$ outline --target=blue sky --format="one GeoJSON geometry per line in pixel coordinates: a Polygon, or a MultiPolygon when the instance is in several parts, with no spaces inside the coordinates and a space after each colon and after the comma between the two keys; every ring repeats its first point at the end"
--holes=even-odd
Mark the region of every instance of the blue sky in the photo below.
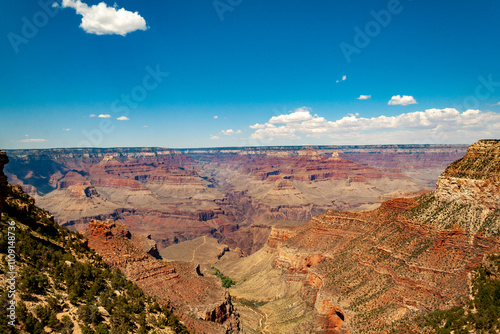
{"type": "Polygon", "coordinates": [[[428,1],[424,0],[354,1],[233,0],[199,1],[186,0],[154,1],[150,0],[109,2],[68,0],[0,3],[2,21],[0,37],[0,149],[93,146],[99,147],[132,146],[198,147],[323,144],[472,143],[479,138],[500,138],[500,26],[498,1],[428,1]]]}

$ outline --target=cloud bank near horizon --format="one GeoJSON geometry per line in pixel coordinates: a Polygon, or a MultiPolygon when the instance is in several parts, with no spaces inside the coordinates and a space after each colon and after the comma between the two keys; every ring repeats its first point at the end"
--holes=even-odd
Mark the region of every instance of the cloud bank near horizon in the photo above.
{"type": "Polygon", "coordinates": [[[311,108],[301,107],[289,112],[289,113],[271,117],[266,123],[250,125],[251,129],[255,130],[251,135],[252,139],[261,140],[265,139],[272,140],[280,138],[296,140],[301,139],[301,135],[313,138],[329,138],[335,142],[368,143],[385,143],[396,142],[400,143],[427,142],[433,143],[470,141],[478,138],[494,137],[500,133],[500,114],[494,112],[469,109],[461,113],[454,108],[448,108],[440,109],[434,108],[423,111],[404,113],[394,116],[381,116],[366,118],[355,115],[349,115],[334,121],[330,121],[320,116],[311,113],[311,108]]]}

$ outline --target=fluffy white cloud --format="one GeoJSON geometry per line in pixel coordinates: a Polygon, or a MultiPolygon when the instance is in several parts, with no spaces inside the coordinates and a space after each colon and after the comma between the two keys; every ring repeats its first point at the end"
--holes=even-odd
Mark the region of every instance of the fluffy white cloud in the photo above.
{"type": "Polygon", "coordinates": [[[302,108],[298,108],[286,115],[273,116],[269,121],[269,123],[288,123],[301,122],[309,120],[313,118],[313,117],[310,113],[310,109],[306,107],[300,107],[302,108]]]}
{"type": "Polygon", "coordinates": [[[227,129],[229,130],[223,130],[222,129],[221,134],[229,136],[235,134],[240,134],[243,132],[240,130],[235,131],[231,129],[227,129]]]}
{"type": "Polygon", "coordinates": [[[99,35],[104,35],[115,34],[124,36],[128,33],[138,30],[147,30],[146,21],[136,12],[132,12],[128,11],[123,8],[118,9],[115,3],[115,7],[109,7],[106,3],[102,2],[96,5],[89,6],[85,3],[79,0],[62,0],[62,7],[69,7],[75,9],[77,14],[82,16],[80,27],[88,33],[99,35]]]}
{"type": "Polygon", "coordinates": [[[264,139],[266,138],[271,139],[278,138],[297,139],[301,139],[295,134],[296,130],[292,128],[287,126],[282,126],[278,127],[274,126],[269,126],[264,129],[259,129],[254,132],[251,136],[251,138],[258,139],[264,139]]]}
{"type": "Polygon", "coordinates": [[[341,81],[346,81],[347,78],[345,74],[344,76],[343,74],[342,79],[338,80],[336,80],[336,83],[343,82],[341,81]]]}
{"type": "Polygon", "coordinates": [[[41,142],[45,142],[48,140],[44,139],[40,139],[42,138],[37,139],[33,138],[34,139],[27,139],[19,140],[19,142],[26,143],[41,142]]]}
{"type": "Polygon", "coordinates": [[[388,105],[402,105],[404,106],[412,104],[417,104],[417,102],[414,98],[413,96],[409,96],[405,95],[401,96],[399,95],[395,95],[397,96],[392,96],[391,100],[388,103],[388,105]]]}
{"type": "Polygon", "coordinates": [[[124,121],[128,121],[129,119],[129,118],[125,116],[120,116],[122,117],[118,117],[117,120],[124,121]]]}
{"type": "Polygon", "coordinates": [[[210,138],[210,140],[216,140],[220,139],[220,137],[215,135],[212,135],[210,138]]]}
{"type": "Polygon", "coordinates": [[[218,119],[218,116],[216,115],[212,118],[217,119],[218,119]]]}
{"type": "Polygon", "coordinates": [[[262,129],[266,127],[266,126],[267,125],[263,124],[256,123],[256,124],[249,126],[251,129],[262,129]]]}
{"type": "Polygon", "coordinates": [[[366,100],[371,99],[371,95],[361,95],[356,99],[361,100],[366,100]]]}
{"type": "Polygon", "coordinates": [[[498,137],[497,129],[500,128],[500,114],[498,113],[471,109],[461,113],[453,108],[438,109],[434,108],[421,111],[406,113],[394,116],[381,116],[369,118],[360,117],[355,113],[334,121],[329,121],[317,115],[312,115],[307,111],[308,115],[302,115],[302,121],[297,121],[293,118],[279,127],[273,124],[270,120],[282,117],[284,119],[291,114],[272,117],[266,124],[257,124],[249,127],[255,130],[250,138],[257,139],[271,139],[276,138],[299,139],[299,133],[311,137],[322,137],[326,136],[346,143],[386,143],[388,138],[394,139],[391,143],[416,142],[423,143],[461,142],[465,143],[485,137],[498,137]],[[407,137],[395,138],[396,134],[407,137]],[[367,138],[373,138],[374,141],[370,142],[367,138]],[[413,137],[416,141],[408,141],[413,137]],[[467,141],[466,138],[475,138],[467,141]]]}
{"type": "Polygon", "coordinates": [[[69,131],[72,129],[68,128],[64,128],[61,130],[65,131],[69,131]]]}
{"type": "Polygon", "coordinates": [[[90,114],[92,115],[89,115],[89,117],[96,117],[98,116],[94,114],[90,114]]]}
{"type": "Polygon", "coordinates": [[[102,118],[111,118],[111,115],[107,114],[99,114],[99,116],[97,117],[102,118]]]}

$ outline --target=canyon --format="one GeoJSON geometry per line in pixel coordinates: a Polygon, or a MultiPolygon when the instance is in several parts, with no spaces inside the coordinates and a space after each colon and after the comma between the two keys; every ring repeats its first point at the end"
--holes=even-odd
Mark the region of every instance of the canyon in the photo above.
{"type": "Polygon", "coordinates": [[[34,198],[39,206],[52,212],[60,224],[79,232],[87,227],[91,219],[103,220],[110,219],[123,223],[134,233],[151,235],[161,249],[177,243],[206,235],[210,235],[232,248],[240,247],[247,255],[255,252],[264,245],[273,225],[278,223],[292,226],[304,224],[314,216],[330,209],[359,211],[376,208],[385,200],[397,197],[412,197],[422,190],[431,190],[441,172],[447,165],[465,154],[466,145],[389,145],[377,146],[264,147],[174,150],[162,148],[58,149],[36,150],[8,150],[10,162],[6,167],[6,173],[11,183],[19,185],[34,198]]]}
{"type": "Polygon", "coordinates": [[[60,223],[83,232],[91,248],[96,250],[111,267],[120,269],[127,278],[174,310],[190,330],[209,333],[364,333],[422,332],[419,316],[463,305],[469,296],[472,273],[484,262],[485,256],[499,252],[500,206],[500,140],[482,140],[470,146],[447,145],[289,148],[242,148],[174,150],[152,149],[62,149],[8,152],[15,167],[6,171],[7,176],[31,193],[39,204],[51,207],[60,223]],[[223,277],[230,278],[235,285],[223,286],[223,277]],[[221,274],[221,281],[214,274],[215,269],[221,274]]]}
{"type": "Polygon", "coordinates": [[[266,244],[261,250],[245,258],[223,257],[215,266],[240,283],[229,289],[241,317],[244,330],[250,333],[267,332],[341,333],[362,332],[366,333],[419,332],[423,331],[415,320],[419,315],[464,304],[469,294],[471,272],[481,264],[485,256],[499,251],[500,214],[498,176],[500,141],[480,141],[469,148],[465,157],[451,164],[439,178],[435,191],[413,198],[400,198],[388,200],[375,210],[362,212],[345,212],[330,210],[314,217],[306,224],[298,227],[274,226],[266,244]],[[453,183],[461,184],[461,192],[448,190],[453,183]]]}

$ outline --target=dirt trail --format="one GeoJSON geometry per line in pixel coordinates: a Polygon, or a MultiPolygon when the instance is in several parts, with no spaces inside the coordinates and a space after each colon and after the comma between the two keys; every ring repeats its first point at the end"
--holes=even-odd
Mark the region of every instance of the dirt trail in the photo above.
{"type": "Polygon", "coordinates": [[[192,259],[191,258],[190,262],[193,262],[195,257],[195,254],[198,249],[206,243],[206,236],[203,236],[203,243],[198,246],[193,250],[192,259]]]}

